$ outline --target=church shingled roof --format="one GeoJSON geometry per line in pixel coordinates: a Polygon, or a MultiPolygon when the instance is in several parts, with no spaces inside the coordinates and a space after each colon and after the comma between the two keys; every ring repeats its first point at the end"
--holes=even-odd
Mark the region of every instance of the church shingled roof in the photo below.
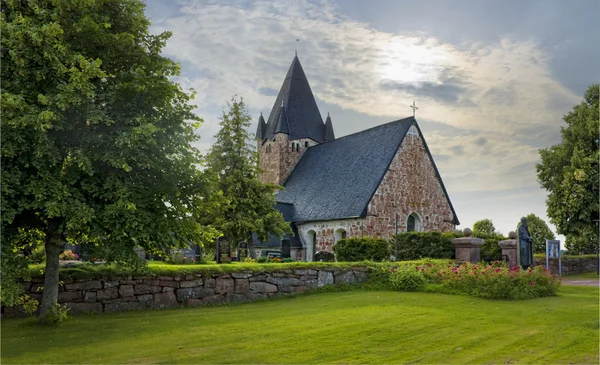
{"type": "MultiPolygon", "coordinates": [[[[372,128],[325,143],[311,147],[306,151],[284,184],[285,189],[277,193],[276,200],[283,203],[293,204],[293,218],[287,219],[291,212],[287,212],[286,221],[301,222],[352,218],[366,216],[368,204],[383,178],[412,123],[417,124],[413,116],[372,128]]],[[[452,211],[455,225],[459,223],[438,171],[434,164],[436,173],[452,211]]],[[[433,162],[430,152],[425,142],[426,150],[433,162]]]]}
{"type": "Polygon", "coordinates": [[[270,113],[265,131],[262,136],[263,142],[267,139],[272,139],[276,133],[284,133],[288,134],[290,139],[310,138],[320,143],[325,142],[325,127],[320,113],[306,76],[304,72],[297,56],[295,56],[282,85],[274,105],[270,113]],[[281,123],[281,110],[285,109],[285,118],[287,123],[281,123]]]}
{"type": "Polygon", "coordinates": [[[262,114],[261,112],[261,115],[260,115],[257,127],[256,138],[262,140],[265,133],[266,127],[266,123],[262,114]]]}
{"type": "Polygon", "coordinates": [[[327,141],[331,141],[335,140],[335,136],[332,123],[331,118],[328,113],[325,124],[325,140],[327,141]]]}

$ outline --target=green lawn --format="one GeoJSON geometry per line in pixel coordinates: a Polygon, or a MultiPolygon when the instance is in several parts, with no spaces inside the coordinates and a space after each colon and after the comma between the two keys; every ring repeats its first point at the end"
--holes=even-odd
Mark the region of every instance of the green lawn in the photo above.
{"type": "Polygon", "coordinates": [[[30,319],[10,319],[2,321],[1,363],[10,363],[428,363],[472,363],[598,364],[599,350],[598,287],[562,287],[559,296],[526,301],[492,301],[462,296],[422,293],[356,291],[307,295],[293,298],[231,306],[79,316],[57,327],[40,327],[30,319]]]}

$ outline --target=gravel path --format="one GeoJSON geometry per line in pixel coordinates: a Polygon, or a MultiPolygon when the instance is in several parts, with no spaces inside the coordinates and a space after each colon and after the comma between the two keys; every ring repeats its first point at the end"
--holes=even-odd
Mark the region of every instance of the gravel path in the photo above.
{"type": "Polygon", "coordinates": [[[600,280],[596,279],[574,279],[562,278],[562,283],[563,285],[582,286],[600,286],[600,280]]]}

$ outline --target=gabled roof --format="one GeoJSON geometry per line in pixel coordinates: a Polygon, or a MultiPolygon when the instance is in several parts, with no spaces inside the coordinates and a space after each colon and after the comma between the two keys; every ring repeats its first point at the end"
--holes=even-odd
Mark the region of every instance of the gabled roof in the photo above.
{"type": "MultiPolygon", "coordinates": [[[[381,182],[412,123],[416,123],[415,117],[409,117],[337,139],[333,141],[310,147],[304,154],[284,184],[285,189],[277,193],[276,200],[283,203],[293,204],[293,217],[289,221],[298,222],[343,219],[366,216],[369,202],[381,182]]],[[[438,171],[434,164],[435,171],[450,205],[457,225],[459,224],[438,171]]],[[[425,144],[428,153],[433,163],[429,150],[425,144]]],[[[288,209],[286,216],[290,214],[288,209]]]]}
{"type": "Polygon", "coordinates": [[[263,142],[267,139],[272,139],[276,133],[284,133],[288,134],[290,139],[310,138],[320,143],[325,141],[325,129],[324,124],[306,76],[304,72],[297,56],[295,56],[282,85],[274,105],[269,116],[265,132],[262,136],[263,142]],[[286,118],[286,123],[282,123],[281,118],[286,118]],[[282,109],[285,109],[285,113],[282,113],[282,109]]]}

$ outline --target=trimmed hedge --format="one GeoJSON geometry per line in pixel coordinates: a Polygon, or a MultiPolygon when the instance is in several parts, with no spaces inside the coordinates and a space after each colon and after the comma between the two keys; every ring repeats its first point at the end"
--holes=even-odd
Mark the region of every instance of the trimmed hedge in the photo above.
{"type": "Polygon", "coordinates": [[[388,241],[384,239],[377,239],[365,237],[361,238],[353,238],[343,239],[336,243],[334,247],[334,251],[336,255],[337,261],[353,262],[366,260],[375,261],[379,261],[388,260],[390,256],[390,246],[388,241]]]}
{"type": "Polygon", "coordinates": [[[396,259],[400,261],[411,260],[416,260],[427,257],[432,258],[449,259],[454,257],[454,248],[450,240],[462,236],[454,232],[443,233],[435,232],[406,232],[396,235],[391,241],[391,248],[394,253],[396,240],[398,244],[398,256],[396,259]]]}

